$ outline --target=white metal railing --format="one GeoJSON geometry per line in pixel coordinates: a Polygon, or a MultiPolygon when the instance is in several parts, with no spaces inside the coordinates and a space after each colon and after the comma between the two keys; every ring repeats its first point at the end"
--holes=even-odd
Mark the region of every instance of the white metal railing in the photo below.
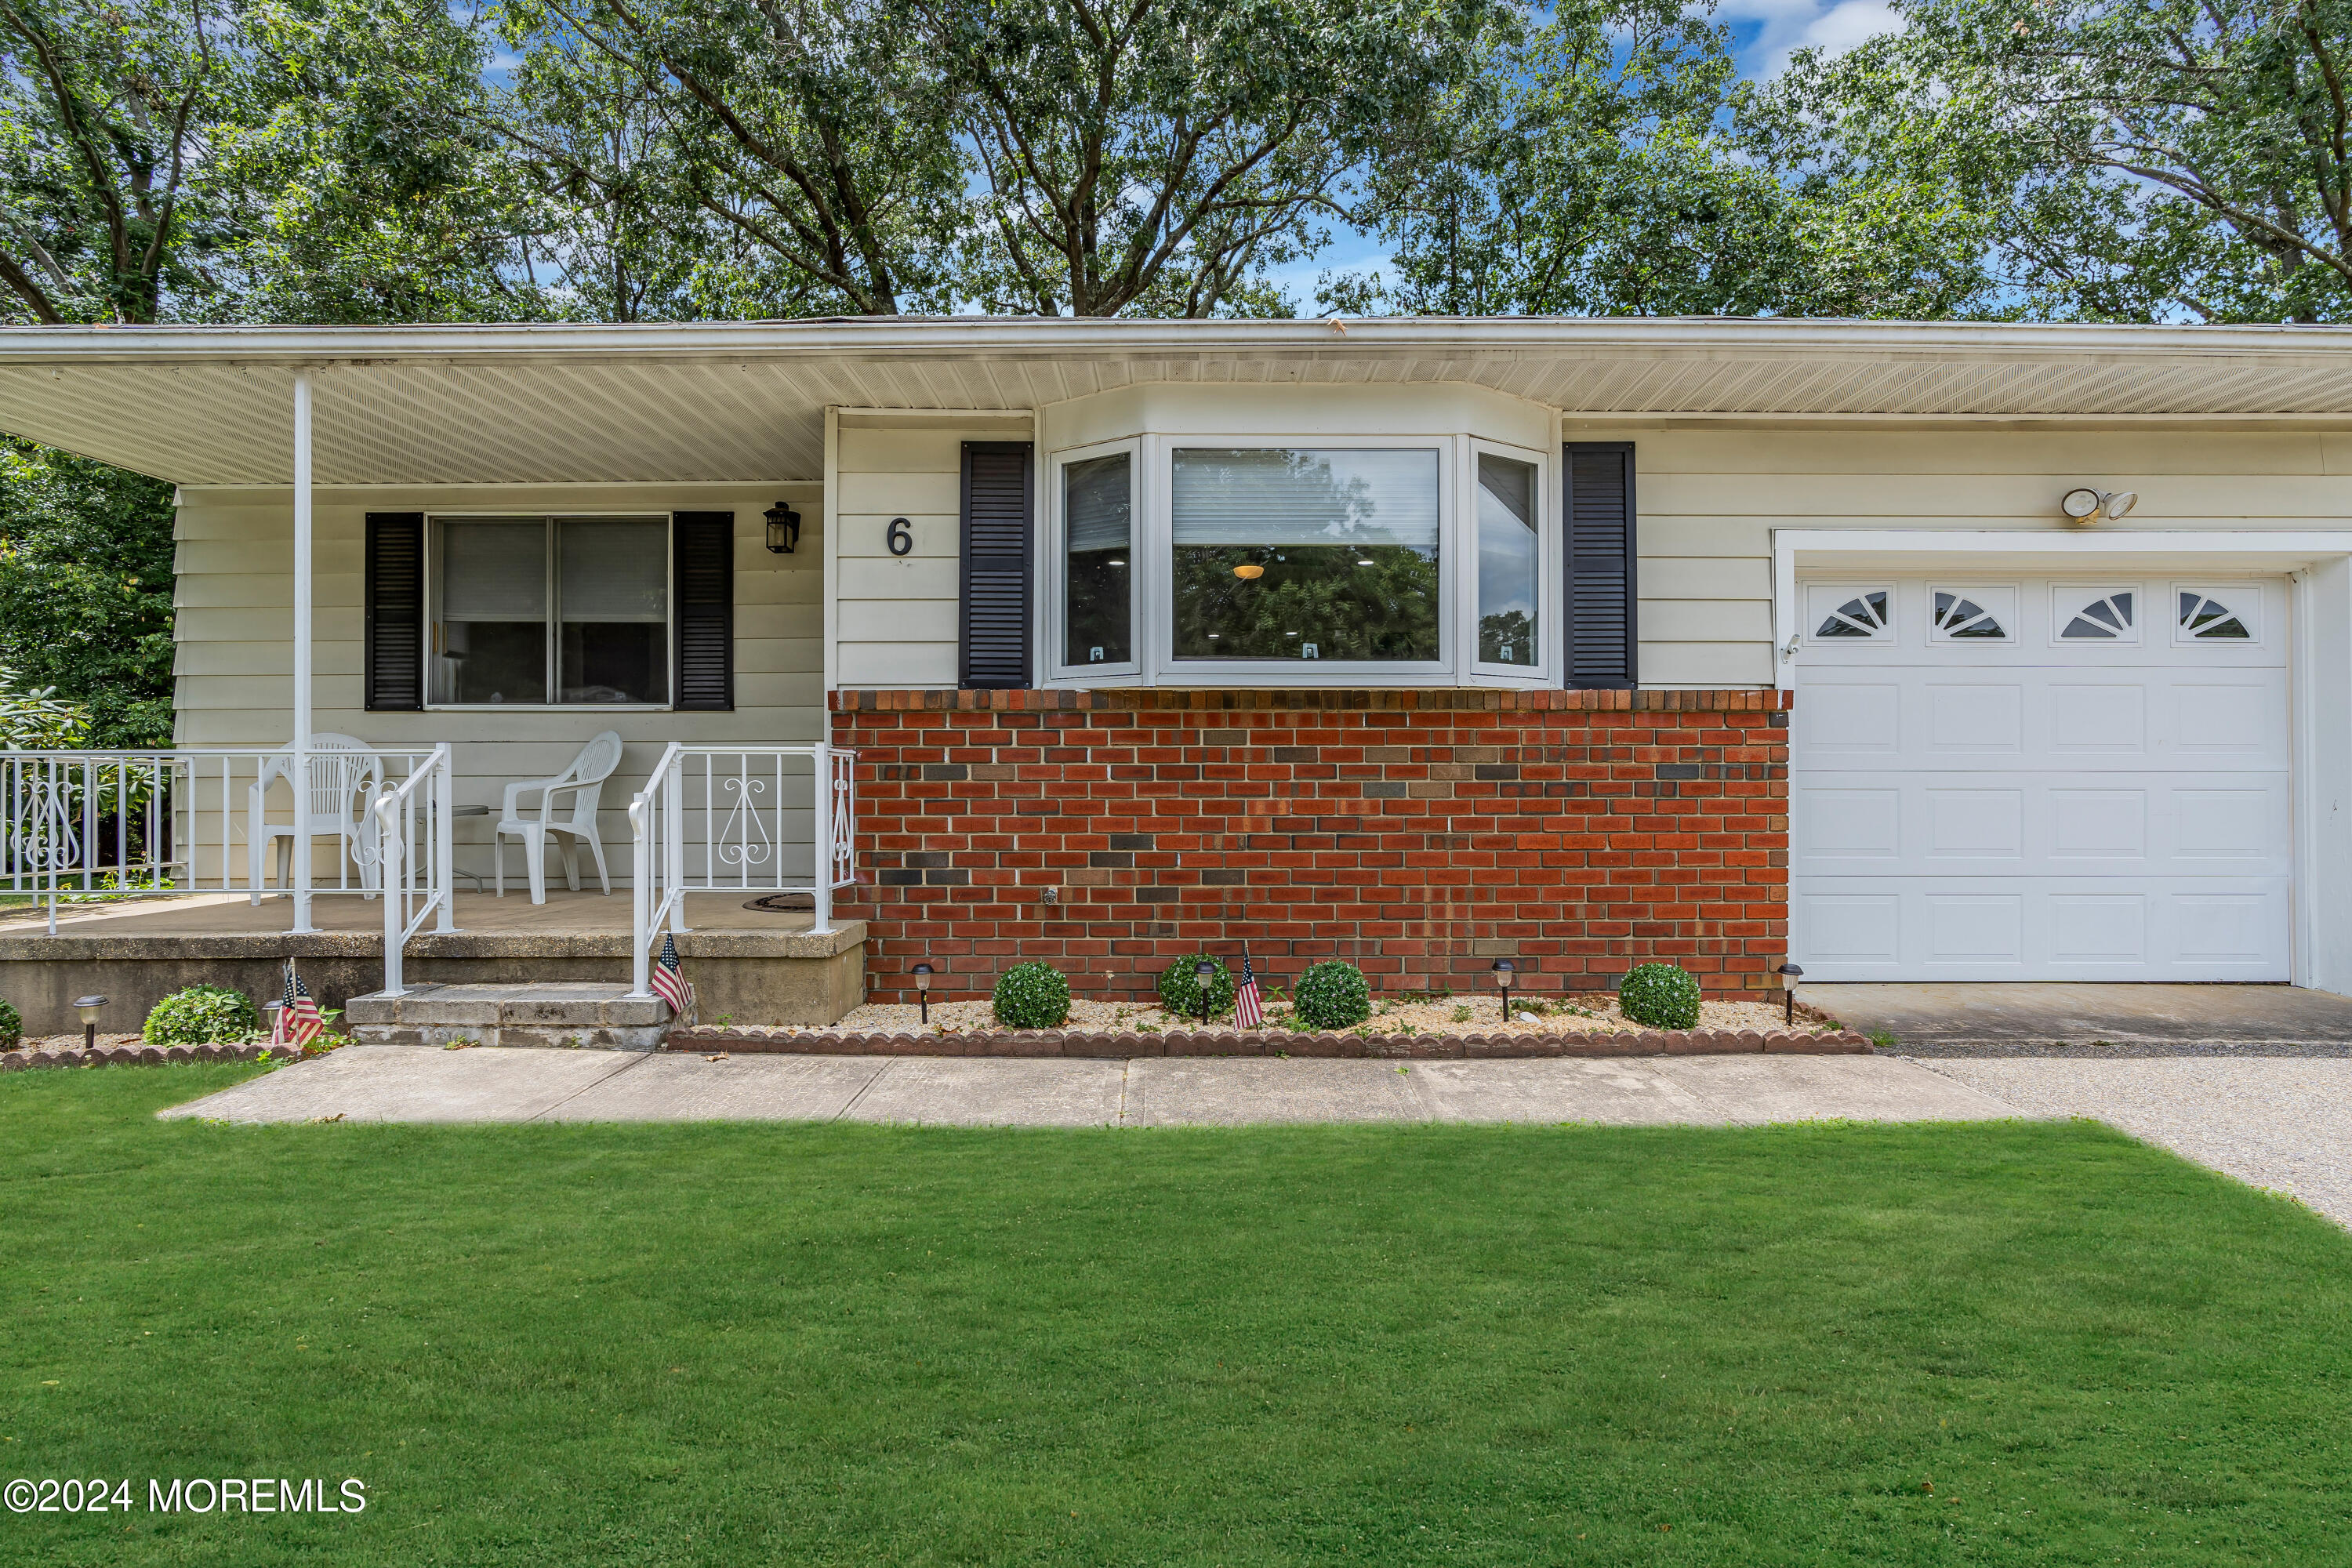
{"type": "Polygon", "coordinates": [[[383,789],[374,799],[373,810],[384,902],[383,991],[392,995],[404,994],[403,963],[405,942],[430,917],[438,916],[437,931],[455,931],[452,871],[454,784],[450,746],[445,742],[399,784],[383,789]]]}
{"type": "Polygon", "coordinates": [[[0,752],[0,893],[27,895],[47,905],[48,930],[55,934],[58,906],[131,897],[283,894],[291,898],[291,931],[309,931],[312,895],[357,893],[372,899],[389,887],[414,895],[420,876],[430,889],[401,903],[447,910],[451,885],[447,840],[449,750],[373,750],[332,737],[310,754],[308,789],[296,790],[292,755],[286,748],[188,748],[112,751],[0,752]],[[393,822],[434,799],[434,853],[419,855],[408,838],[396,869],[387,867],[377,804],[388,797],[398,801],[393,822]],[[334,869],[322,878],[313,857],[331,843],[334,869]],[[274,886],[269,861],[284,862],[274,886]]]}
{"type": "Polygon", "coordinates": [[[824,744],[756,746],[692,745],[672,742],[627,810],[633,832],[634,997],[648,996],[653,946],[667,932],[685,932],[685,896],[708,891],[812,895],[816,932],[831,931],[833,892],[856,881],[855,752],[824,744]]]}

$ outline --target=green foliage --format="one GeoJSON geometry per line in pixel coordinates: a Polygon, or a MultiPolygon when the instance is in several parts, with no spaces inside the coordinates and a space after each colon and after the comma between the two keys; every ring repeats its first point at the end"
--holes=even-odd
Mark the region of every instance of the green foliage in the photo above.
{"type": "Polygon", "coordinates": [[[1700,988],[1695,977],[1675,964],[1654,962],[1637,965],[1625,975],[1619,991],[1619,1008],[1626,1018],[1652,1028],[1679,1030],[1696,1027],[1700,1018],[1700,988]]]}
{"type": "Polygon", "coordinates": [[[0,662],[21,697],[41,688],[84,714],[81,738],[56,742],[110,749],[169,745],[172,739],[173,510],[170,485],[26,442],[0,439],[0,662]]]}
{"type": "Polygon", "coordinates": [[[1179,959],[1164,969],[1156,987],[1162,1006],[1171,1014],[1196,1020],[1203,1016],[1202,986],[1194,973],[1196,963],[1204,959],[1213,966],[1207,986],[1206,1016],[1213,1019],[1228,1012],[1234,1005],[1236,988],[1233,976],[1223,962],[1205,953],[1179,959]]]}
{"type": "Polygon", "coordinates": [[[2352,320],[2352,105],[2344,85],[2352,68],[2352,5],[2344,0],[1912,0],[1899,6],[1903,27],[1834,58],[1801,56],[1775,89],[1799,137],[1829,167],[1921,172],[1927,189],[1982,230],[1986,269],[2008,311],[2034,319],[2312,321],[2352,320]]]}
{"type": "Polygon", "coordinates": [[[26,688],[10,667],[0,663],[0,751],[74,750],[85,744],[88,714],[79,706],[58,700],[53,687],[26,688]]]}
{"type": "Polygon", "coordinates": [[[1014,964],[1001,976],[992,992],[993,1015],[1001,1026],[1018,1029],[1056,1028],[1067,1020],[1071,997],[1067,978],[1053,966],[1041,961],[1014,964]]]}
{"type": "Polygon", "coordinates": [[[1361,1023],[1370,1015],[1370,984],[1360,970],[1347,961],[1328,960],[1311,965],[1297,981],[1292,1006],[1293,1024],[1318,1029],[1344,1029],[1361,1023]]]}
{"type": "Polygon", "coordinates": [[[23,1035],[22,1018],[17,1009],[4,998],[0,998],[0,1049],[12,1048],[21,1042],[23,1035]]]}
{"type": "Polygon", "coordinates": [[[235,991],[199,983],[159,1000],[145,1020],[141,1033],[146,1045],[237,1043],[257,1033],[261,1026],[258,1009],[249,998],[235,991]]]}
{"type": "Polygon", "coordinates": [[[1906,163],[1843,160],[1807,139],[1810,121],[1736,78],[1727,30],[1677,0],[1610,0],[1607,5],[1556,8],[1535,28],[1499,27],[1489,35],[1484,69],[1454,89],[1454,134],[1419,157],[1391,160],[1377,170],[1373,210],[1396,245],[1393,276],[1327,275],[1321,294],[1331,308],[1446,314],[1945,316],[1982,310],[1990,282],[1979,263],[1988,230],[1951,184],[1906,163]]]}

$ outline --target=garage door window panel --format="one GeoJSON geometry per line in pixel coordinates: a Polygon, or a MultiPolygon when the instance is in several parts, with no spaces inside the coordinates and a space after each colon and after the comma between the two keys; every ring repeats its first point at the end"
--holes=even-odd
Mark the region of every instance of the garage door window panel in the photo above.
{"type": "Polygon", "coordinates": [[[1846,640],[1891,640],[1894,634],[1893,593],[1887,586],[1857,589],[1849,594],[1843,589],[1830,590],[1822,596],[1833,605],[1820,619],[1813,634],[1816,637],[1846,640]]]}
{"type": "Polygon", "coordinates": [[[1956,641],[1972,643],[1993,643],[2012,641],[2011,628],[2015,619],[2016,590],[2008,588],[1954,588],[1932,587],[1929,594],[1930,637],[1932,641],[1956,641]]]}
{"type": "Polygon", "coordinates": [[[2176,591],[2176,636],[2181,642],[2248,644],[2260,641],[2260,593],[2250,587],[2246,589],[2179,587],[2176,591]]]}
{"type": "Polygon", "coordinates": [[[2126,588],[2080,589],[2061,587],[2053,592],[2053,619],[2060,628],[2060,641],[2136,645],[2139,639],[2137,619],[2140,595],[2135,590],[2126,588]]]}

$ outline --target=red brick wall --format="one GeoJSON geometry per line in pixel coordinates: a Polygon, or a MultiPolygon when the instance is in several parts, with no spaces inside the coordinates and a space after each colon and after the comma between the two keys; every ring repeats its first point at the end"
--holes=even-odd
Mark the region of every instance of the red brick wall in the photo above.
{"type": "Polygon", "coordinates": [[[1261,973],[1288,982],[1311,961],[1344,956],[1386,989],[1490,989],[1493,958],[1513,956],[1527,984],[1544,990],[1598,988],[1646,958],[1681,963],[1717,995],[1769,987],[1786,947],[1787,699],[1772,691],[1522,692],[1491,690],[1204,691],[1202,690],[836,692],[834,742],[858,751],[860,887],[836,907],[871,923],[867,969],[875,1000],[913,1000],[908,969],[926,958],[940,973],[938,994],[983,994],[1008,963],[1038,957],[1064,968],[1080,995],[1148,993],[1161,967],[1202,948],[1230,955],[1246,942],[1261,973]]]}

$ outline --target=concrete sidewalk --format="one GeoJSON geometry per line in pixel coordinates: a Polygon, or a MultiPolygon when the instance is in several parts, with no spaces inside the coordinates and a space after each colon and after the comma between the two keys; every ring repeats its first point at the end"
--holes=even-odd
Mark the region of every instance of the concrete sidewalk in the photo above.
{"type": "Polygon", "coordinates": [[[1394,1062],[1370,1059],[1141,1058],[1128,1060],[747,1055],[714,1061],[698,1055],[514,1047],[468,1048],[349,1047],[160,1114],[236,1122],[365,1121],[457,1122],[835,1120],[946,1125],[1117,1126],[1433,1121],[1730,1125],[1837,1118],[1871,1121],[1981,1120],[2021,1115],[2013,1106],[1912,1063],[1887,1057],[1727,1056],[1394,1062]]]}

